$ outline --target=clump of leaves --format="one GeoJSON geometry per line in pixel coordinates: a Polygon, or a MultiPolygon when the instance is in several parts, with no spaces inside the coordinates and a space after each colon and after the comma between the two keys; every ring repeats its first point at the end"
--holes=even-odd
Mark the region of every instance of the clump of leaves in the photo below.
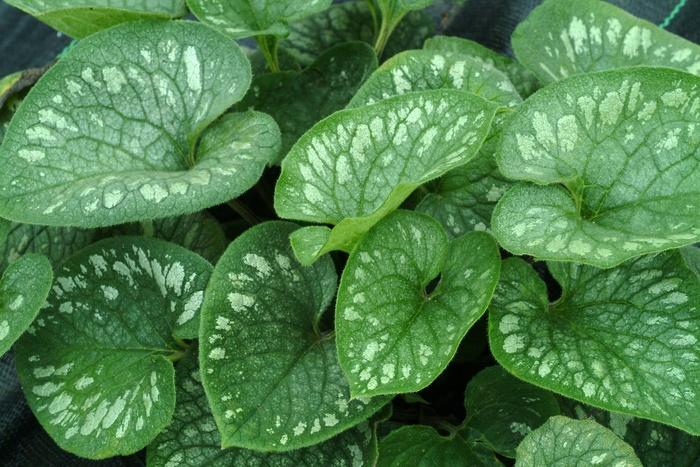
{"type": "Polygon", "coordinates": [[[691,465],[700,461],[700,248],[700,158],[700,47],[601,1],[546,0],[514,31],[512,59],[463,38],[438,36],[416,44],[432,31],[427,0],[378,0],[331,5],[330,0],[268,2],[204,0],[118,3],[94,0],[11,1],[15,5],[80,41],[49,68],[10,75],[0,81],[0,270],[0,353],[14,347],[18,374],[32,412],[58,446],[81,457],[99,459],[145,451],[148,466],[271,465],[506,465],[691,465]],[[245,54],[237,39],[257,39],[258,49],[245,54]],[[202,23],[181,20],[188,8],[202,23]]]}

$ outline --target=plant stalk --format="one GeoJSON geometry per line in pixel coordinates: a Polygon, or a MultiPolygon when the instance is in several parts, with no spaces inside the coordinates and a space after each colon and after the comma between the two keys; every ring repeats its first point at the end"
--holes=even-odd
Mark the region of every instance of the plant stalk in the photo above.
{"type": "Polygon", "coordinates": [[[260,223],[261,219],[246,205],[240,201],[236,199],[232,199],[227,203],[230,208],[234,211],[242,218],[251,225],[255,225],[260,223]]]}
{"type": "Polygon", "coordinates": [[[280,70],[278,55],[278,38],[271,36],[258,36],[256,39],[260,49],[265,59],[269,69],[272,72],[279,72],[280,70]]]}

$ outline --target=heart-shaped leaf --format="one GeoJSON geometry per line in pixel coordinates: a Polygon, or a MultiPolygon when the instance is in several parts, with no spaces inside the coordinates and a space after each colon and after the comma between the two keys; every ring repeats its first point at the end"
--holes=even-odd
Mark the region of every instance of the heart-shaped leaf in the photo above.
{"type": "Polygon", "coordinates": [[[642,467],[642,464],[631,447],[619,438],[611,431],[591,420],[575,420],[561,416],[556,416],[551,418],[542,426],[528,435],[518,447],[515,467],[538,467],[545,466],[552,467],[585,466],[595,465],[623,467],[642,467]]]}
{"type": "Polygon", "coordinates": [[[636,68],[576,76],[542,89],[522,104],[502,134],[498,161],[501,171],[506,177],[534,182],[514,187],[503,196],[494,210],[492,228],[502,246],[515,254],[528,254],[542,259],[574,261],[601,267],[611,267],[635,256],[686,245],[700,240],[700,171],[700,114],[696,111],[700,101],[700,78],[674,70],[657,68],[636,68]]]}
{"type": "Polygon", "coordinates": [[[281,453],[267,453],[237,448],[222,449],[220,436],[202,385],[196,355],[191,351],[176,365],[177,402],[172,423],[149,445],[147,453],[147,463],[149,467],[163,467],[177,465],[184,465],[192,467],[225,467],[238,465],[253,466],[275,466],[282,467],[346,465],[372,465],[376,462],[377,452],[376,428],[374,421],[365,421],[327,441],[309,447],[281,453]]]}
{"type": "Polygon", "coordinates": [[[201,21],[235,39],[262,35],[284,36],[288,34],[287,23],[294,21],[324,10],[331,5],[332,0],[278,0],[261,2],[257,0],[186,0],[192,13],[201,21]]]}
{"type": "Polygon", "coordinates": [[[697,344],[700,339],[700,281],[686,266],[678,251],[636,258],[614,269],[604,270],[568,263],[550,263],[550,270],[562,288],[562,298],[549,305],[545,283],[524,260],[513,258],[505,260],[489,314],[489,337],[492,353],[501,365],[521,379],[591,405],[672,425],[694,434],[700,433],[700,349],[697,344]]]}
{"type": "Polygon", "coordinates": [[[222,440],[222,447],[239,447],[268,451],[284,451],[312,445],[328,439],[366,419],[387,402],[387,398],[351,399],[349,387],[338,363],[333,333],[323,330],[320,322],[324,311],[330,306],[335,293],[337,277],[332,260],[327,256],[306,269],[294,260],[287,236],[298,226],[284,222],[267,222],[251,228],[232,243],[217,264],[207,291],[203,310],[200,339],[200,360],[203,381],[222,440]]]}
{"type": "Polygon", "coordinates": [[[321,119],[342,108],[349,102],[360,86],[377,67],[377,58],[369,45],[359,42],[340,44],[328,50],[310,66],[301,72],[286,72],[257,75],[254,79],[250,91],[238,106],[242,109],[252,108],[269,114],[279,123],[282,133],[282,148],[279,159],[283,157],[300,136],[321,119]]]}
{"type": "Polygon", "coordinates": [[[198,255],[168,242],[140,237],[121,237],[101,241],[85,248],[69,259],[57,270],[55,284],[48,298],[48,305],[16,346],[16,357],[18,372],[29,405],[43,427],[60,447],[79,456],[96,459],[136,452],[148,444],[170,422],[175,404],[174,370],[170,361],[183,354],[176,338],[190,338],[198,334],[198,315],[212,266],[198,255]]]}
{"type": "Polygon", "coordinates": [[[500,262],[498,247],[490,235],[476,232],[465,235],[450,242],[441,226],[428,216],[408,211],[396,211],[372,228],[355,247],[343,272],[336,307],[336,329],[339,359],[354,396],[367,396],[417,391],[427,386],[442,372],[454,355],[464,335],[485,311],[498,281],[500,262]],[[439,283],[433,288],[430,284],[439,277],[439,283]]]}
{"type": "Polygon", "coordinates": [[[513,458],[516,448],[524,436],[541,425],[550,417],[559,414],[560,410],[556,397],[551,393],[517,379],[498,366],[492,366],[481,371],[469,381],[465,393],[465,407],[467,414],[465,426],[480,433],[484,442],[495,451],[502,455],[513,458]]]}
{"type": "Polygon", "coordinates": [[[74,38],[81,38],[124,22],[134,21],[139,19],[156,18],[164,19],[181,17],[186,15],[185,0],[132,0],[126,1],[96,0],[6,0],[7,3],[20,9],[52,27],[74,38]]]}
{"type": "Polygon", "coordinates": [[[548,0],[533,10],[526,20],[520,23],[512,35],[512,46],[518,61],[530,69],[542,83],[549,83],[577,74],[630,66],[644,65],[676,68],[695,74],[700,74],[700,46],[666,31],[647,21],[642,20],[607,2],[596,0],[548,0]]]}
{"type": "Polygon", "coordinates": [[[8,267],[3,274],[0,280],[0,357],[9,350],[12,345],[24,332],[28,328],[39,312],[47,297],[52,283],[53,275],[50,263],[44,256],[32,254],[25,256],[8,267]]]}
{"type": "Polygon", "coordinates": [[[281,217],[319,223],[335,224],[333,230],[325,229],[325,236],[317,235],[318,244],[303,250],[299,248],[304,230],[292,236],[296,256],[305,264],[309,264],[325,252],[337,249],[349,250],[360,237],[380,219],[398,207],[418,186],[442,175],[453,168],[464,164],[474,157],[488,133],[496,109],[495,105],[469,93],[452,90],[434,90],[406,94],[381,101],[369,106],[337,112],[313,126],[295,145],[282,163],[282,172],[275,189],[275,209],[281,217]]]}
{"type": "Polygon", "coordinates": [[[227,114],[209,128],[205,128],[245,94],[251,80],[248,60],[232,41],[201,24],[179,21],[175,22],[133,22],[97,33],[79,42],[36,84],[15,115],[0,150],[4,164],[0,176],[0,216],[21,222],[51,225],[94,227],[189,213],[221,203],[241,194],[257,181],[265,165],[275,160],[279,146],[279,129],[269,116],[257,113],[227,114]]]}

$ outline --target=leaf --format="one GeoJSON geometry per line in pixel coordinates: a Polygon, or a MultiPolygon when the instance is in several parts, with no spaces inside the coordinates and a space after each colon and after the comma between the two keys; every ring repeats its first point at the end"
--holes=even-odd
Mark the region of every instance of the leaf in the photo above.
{"type": "Polygon", "coordinates": [[[49,64],[48,67],[32,69],[21,71],[8,75],[0,79],[0,144],[13,115],[30,87],[41,77],[50,66],[49,64]]]}
{"type": "Polygon", "coordinates": [[[700,78],[670,69],[637,68],[576,76],[541,90],[522,104],[502,134],[498,162],[501,172],[508,178],[535,182],[514,187],[501,198],[493,212],[492,229],[502,246],[514,254],[526,254],[549,260],[574,261],[600,267],[612,267],[632,257],[686,245],[700,240],[700,155],[696,149],[700,136],[698,105],[700,78]]]}
{"type": "Polygon", "coordinates": [[[371,465],[376,462],[377,448],[376,428],[374,422],[365,421],[327,441],[310,447],[282,453],[266,453],[237,448],[221,449],[221,440],[201,382],[196,356],[193,352],[189,352],[176,367],[177,403],[172,423],[149,446],[147,452],[147,464],[151,467],[162,467],[175,465],[198,466],[289,466],[371,465]]]}
{"type": "Polygon", "coordinates": [[[408,12],[425,8],[431,5],[434,0],[373,0],[377,7],[381,15],[383,22],[392,25],[390,31],[394,28],[408,12]]]}
{"type": "Polygon", "coordinates": [[[321,317],[333,300],[337,280],[333,263],[329,257],[322,258],[311,267],[304,268],[293,259],[288,236],[296,228],[295,224],[276,221],[256,225],[233,241],[216,266],[206,295],[200,332],[200,362],[203,382],[222,438],[222,447],[239,447],[264,451],[284,451],[309,446],[326,440],[360,423],[386,403],[387,398],[351,399],[349,387],[338,364],[333,333],[320,328],[321,317]]]}
{"type": "Polygon", "coordinates": [[[469,381],[465,393],[465,406],[467,414],[465,426],[480,433],[487,445],[500,454],[511,458],[515,457],[515,449],[525,435],[537,428],[549,418],[560,413],[559,405],[553,394],[514,378],[499,366],[491,366],[481,371],[469,381]]]}
{"type": "Polygon", "coordinates": [[[52,281],[53,275],[50,263],[45,257],[38,255],[27,255],[7,268],[0,279],[0,357],[9,350],[14,342],[25,332],[39,312],[47,297],[52,281]]]}
{"type": "Polygon", "coordinates": [[[577,74],[623,67],[643,65],[677,68],[694,74],[700,74],[700,49],[698,45],[666,31],[653,24],[633,16],[621,9],[606,2],[595,0],[548,0],[532,11],[525,21],[521,22],[512,34],[513,50],[518,61],[531,70],[544,85],[577,74]]]}
{"type": "Polygon", "coordinates": [[[351,254],[342,276],[336,307],[336,329],[339,360],[349,382],[353,396],[369,396],[417,391],[429,385],[445,368],[456,352],[460,342],[470,328],[484,313],[498,281],[500,262],[498,247],[489,234],[473,232],[450,242],[438,223],[427,216],[409,211],[396,211],[379,223],[363,237],[351,254]],[[432,291],[428,285],[437,279],[438,283],[432,291]]]}
{"type": "Polygon", "coordinates": [[[101,30],[126,22],[149,18],[158,19],[165,19],[181,17],[186,15],[185,0],[134,0],[117,2],[110,0],[53,0],[49,2],[44,0],[6,0],[7,3],[22,10],[55,29],[77,39],[87,36],[101,30]]]}
{"type": "Polygon", "coordinates": [[[683,257],[688,268],[691,269],[700,279],[700,248],[693,246],[689,246],[684,248],[680,249],[680,252],[683,257]]]}
{"type": "Polygon", "coordinates": [[[269,35],[284,36],[288,34],[288,23],[322,11],[331,6],[332,0],[278,0],[263,2],[255,0],[186,0],[192,13],[202,22],[226,34],[234,39],[256,36],[269,35]]]}
{"type": "Polygon", "coordinates": [[[303,135],[284,160],[275,191],[275,209],[280,217],[335,225],[321,249],[297,256],[306,264],[328,251],[339,249],[349,250],[356,241],[381,218],[395,209],[420,185],[438,177],[473,158],[487,135],[496,109],[494,105],[474,95],[454,90],[437,90],[408,94],[384,100],[370,106],[337,112],[318,123],[303,135]]]}
{"type": "Polygon", "coordinates": [[[174,371],[170,360],[179,358],[183,353],[176,338],[190,338],[198,332],[198,315],[212,266],[197,255],[169,242],[141,237],[123,237],[101,241],[89,246],[70,258],[57,270],[55,283],[45,309],[16,346],[16,358],[19,377],[30,407],[45,430],[61,448],[79,456],[96,459],[133,453],[146,446],[170,422],[175,404],[174,371]]]}
{"type": "Polygon", "coordinates": [[[500,54],[476,42],[461,37],[443,36],[428,37],[423,46],[424,49],[429,51],[447,53],[455,53],[469,56],[506,74],[506,75],[522,97],[527,97],[540,87],[536,77],[526,68],[519,63],[509,57],[500,54]]]}
{"type": "Polygon", "coordinates": [[[491,305],[489,317],[489,337],[492,353],[500,364],[520,379],[597,407],[666,423],[695,434],[700,433],[700,395],[696,394],[700,376],[700,350],[696,344],[700,335],[700,282],[686,266],[677,251],[635,258],[614,269],[606,270],[567,263],[549,263],[550,271],[562,288],[562,298],[552,304],[548,303],[546,285],[533,269],[521,259],[507,259],[502,266],[501,279],[491,305]]]}
{"type": "Polygon", "coordinates": [[[379,442],[379,461],[376,467],[397,467],[410,465],[417,467],[447,466],[464,467],[497,466],[502,465],[489,450],[477,444],[468,442],[458,436],[448,437],[443,437],[432,427],[420,425],[409,425],[395,430],[379,442]]]}
{"type": "Polygon", "coordinates": [[[223,36],[200,24],[180,22],[132,22],[93,35],[79,42],[36,84],[15,115],[0,149],[4,164],[0,177],[0,215],[19,222],[66,226],[95,227],[190,213],[224,202],[244,192],[257,181],[265,165],[275,160],[279,146],[279,129],[270,117],[259,113],[226,114],[209,128],[205,128],[245,94],[250,80],[249,64],[239,48],[223,36]]]}
{"type": "Polygon", "coordinates": [[[377,67],[377,60],[373,50],[366,44],[359,42],[340,44],[328,50],[310,66],[301,72],[286,72],[257,75],[254,79],[250,90],[238,107],[242,109],[252,108],[269,114],[279,123],[282,133],[282,148],[279,159],[281,160],[300,136],[321,119],[342,108],[347,104],[360,86],[377,67]]]}
{"type": "Polygon", "coordinates": [[[612,432],[593,421],[587,420],[574,420],[561,416],[556,416],[551,418],[542,426],[528,435],[518,447],[515,467],[537,467],[545,465],[549,467],[568,467],[574,465],[594,465],[624,467],[642,467],[641,463],[630,446],[619,438],[612,432]]]}

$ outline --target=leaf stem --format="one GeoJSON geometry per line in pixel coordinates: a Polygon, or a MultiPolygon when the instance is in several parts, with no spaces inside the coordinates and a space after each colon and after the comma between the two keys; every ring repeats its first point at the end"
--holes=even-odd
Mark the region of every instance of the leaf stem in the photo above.
{"type": "Polygon", "coordinates": [[[232,199],[227,203],[230,208],[234,211],[242,218],[251,225],[255,225],[260,223],[261,219],[246,205],[242,202],[237,199],[232,199]]]}
{"type": "Polygon", "coordinates": [[[394,30],[405,14],[405,13],[397,17],[391,18],[392,14],[382,15],[381,25],[374,46],[374,50],[378,58],[380,58],[389,39],[394,30]]]}
{"type": "Polygon", "coordinates": [[[185,356],[186,352],[186,350],[177,350],[179,351],[175,351],[167,356],[167,359],[172,362],[176,362],[180,360],[185,356]]]}
{"type": "Polygon", "coordinates": [[[256,37],[258,45],[265,59],[269,69],[272,72],[279,72],[280,70],[278,55],[278,41],[277,37],[264,35],[256,37]]]}

